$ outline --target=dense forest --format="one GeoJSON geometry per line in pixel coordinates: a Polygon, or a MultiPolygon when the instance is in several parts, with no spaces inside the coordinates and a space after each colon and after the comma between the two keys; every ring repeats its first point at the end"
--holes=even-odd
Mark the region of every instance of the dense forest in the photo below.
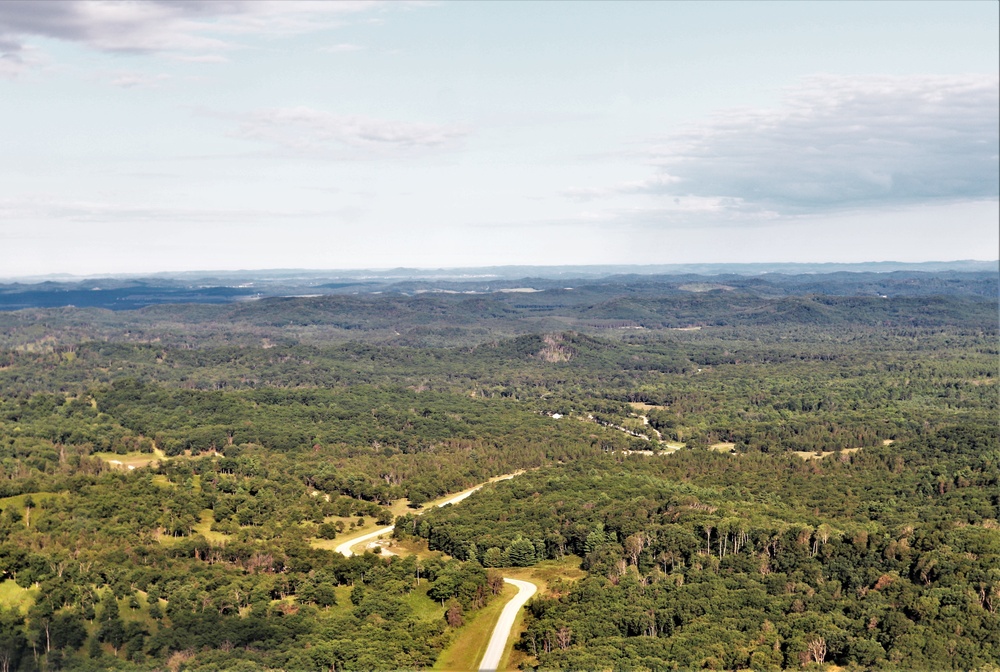
{"type": "Polygon", "coordinates": [[[874,448],[817,462],[755,453],[733,456],[685,452],[663,461],[636,456],[585,460],[525,476],[474,498],[462,511],[434,511],[419,520],[399,519],[399,534],[417,534],[456,557],[478,556],[484,567],[522,566],[571,553],[582,557],[588,576],[563,595],[534,600],[520,645],[546,668],[597,669],[608,667],[751,669],[793,668],[808,662],[909,669],[985,669],[1000,658],[1000,537],[995,516],[1000,497],[1000,456],[997,427],[944,428],[900,446],[874,448]]]}
{"type": "Polygon", "coordinates": [[[502,598],[502,575],[538,566],[573,567],[572,578],[551,581],[529,604],[510,661],[526,669],[996,669],[1000,660],[1000,354],[996,272],[743,277],[617,278],[523,292],[346,294],[211,304],[154,305],[138,310],[35,307],[0,313],[0,670],[348,670],[429,668],[469,633],[467,622],[502,598]],[[394,554],[334,552],[339,539],[395,523],[394,554]],[[438,498],[513,472],[452,506],[420,508],[438,498]]]}

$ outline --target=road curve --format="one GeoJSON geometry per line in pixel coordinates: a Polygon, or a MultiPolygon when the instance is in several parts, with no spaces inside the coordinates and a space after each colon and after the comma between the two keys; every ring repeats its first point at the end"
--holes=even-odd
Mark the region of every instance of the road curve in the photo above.
{"type": "MultiPolygon", "coordinates": [[[[504,577],[504,581],[517,587],[518,592],[511,601],[506,604],[494,629],[485,654],[479,667],[480,671],[493,671],[498,667],[518,612],[535,593],[538,588],[530,582],[504,577]]],[[[392,532],[395,526],[387,526],[375,530],[364,535],[347,540],[336,547],[335,551],[347,557],[354,555],[352,548],[358,545],[392,532]]],[[[437,508],[462,501],[485,485],[484,483],[450,497],[436,504],[437,508]]],[[[487,482],[493,482],[512,479],[516,474],[510,474],[494,478],[487,482]]]]}
{"type": "MultiPolygon", "coordinates": [[[[335,548],[335,552],[342,554],[346,557],[350,557],[355,554],[351,549],[355,546],[369,541],[392,532],[395,527],[391,525],[377,529],[364,535],[350,539],[340,544],[335,548]]],[[[455,504],[465,499],[484,486],[484,483],[457,494],[435,505],[438,507],[443,507],[450,504],[455,504]]],[[[511,479],[517,474],[509,474],[503,476],[492,478],[488,483],[511,479]]]]}
{"type": "Polygon", "coordinates": [[[506,604],[494,629],[485,654],[478,668],[480,672],[495,671],[498,667],[517,615],[519,611],[535,593],[537,589],[535,585],[529,582],[505,577],[504,581],[517,587],[519,592],[506,604]]]}
{"type": "MultiPolygon", "coordinates": [[[[533,583],[504,577],[505,582],[517,587],[517,595],[505,605],[491,636],[483,660],[479,665],[479,670],[495,670],[499,665],[505,649],[518,612],[531,598],[537,589],[533,583]]],[[[394,525],[389,525],[346,541],[338,546],[335,551],[348,558],[354,555],[353,547],[392,532],[394,525]]],[[[436,505],[440,507],[459,503],[487,483],[483,483],[450,497],[436,505]]],[[[505,481],[512,478],[517,474],[509,474],[493,478],[487,482],[505,481]]]]}
{"type": "Polygon", "coordinates": [[[347,557],[351,557],[354,554],[351,547],[366,542],[393,531],[394,526],[386,526],[378,529],[362,536],[350,539],[336,547],[335,551],[347,557]]]}

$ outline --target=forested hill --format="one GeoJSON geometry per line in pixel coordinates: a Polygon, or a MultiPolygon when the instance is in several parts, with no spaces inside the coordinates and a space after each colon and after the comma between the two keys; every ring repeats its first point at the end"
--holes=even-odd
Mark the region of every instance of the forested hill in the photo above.
{"type": "Polygon", "coordinates": [[[0,670],[396,670],[448,665],[469,670],[509,575],[539,582],[510,660],[520,669],[973,669],[994,672],[1000,645],[1000,435],[1000,348],[996,274],[908,274],[872,276],[617,278],[552,286],[521,280],[489,293],[390,291],[205,304],[152,305],[136,310],[36,308],[0,312],[0,670]],[[394,523],[393,555],[336,553],[337,546],[394,523]],[[414,515],[419,505],[515,471],[513,480],[486,486],[461,503],[414,515]]]}
{"type": "MultiPolygon", "coordinates": [[[[198,298],[177,290],[188,303],[150,306],[135,310],[71,307],[0,311],[0,347],[70,344],[88,340],[158,343],[180,346],[237,344],[252,345],[361,341],[420,346],[472,345],[500,337],[569,329],[606,336],[633,330],[679,329],[705,327],[789,326],[922,328],[957,324],[990,329],[997,324],[998,275],[994,273],[892,274],[887,276],[842,273],[827,276],[705,277],[615,277],[596,283],[528,291],[440,291],[337,294],[303,297],[278,297],[232,303],[190,303],[198,298]]],[[[0,302],[12,308],[23,294],[0,292],[0,302]]],[[[212,298],[222,301],[235,295],[221,290],[212,298]]]]}

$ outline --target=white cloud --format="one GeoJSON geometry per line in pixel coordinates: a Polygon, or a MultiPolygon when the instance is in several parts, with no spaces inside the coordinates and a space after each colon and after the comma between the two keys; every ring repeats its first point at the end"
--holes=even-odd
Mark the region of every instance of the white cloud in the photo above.
{"type": "Polygon", "coordinates": [[[997,76],[869,78],[814,77],[789,93],[783,108],[775,110],[733,110],[707,123],[670,138],[649,152],[656,162],[679,179],[669,192],[736,197],[793,210],[857,205],[865,203],[910,203],[928,200],[997,197],[1000,178],[998,159],[1000,108],[997,76]]]}
{"type": "Polygon", "coordinates": [[[404,151],[439,148],[455,144],[469,133],[465,127],[457,125],[440,125],[393,121],[357,116],[337,115],[307,107],[267,109],[242,117],[239,128],[234,133],[237,137],[264,142],[296,153],[318,154],[333,148],[353,148],[371,150],[404,151]]]}
{"type": "MultiPolygon", "coordinates": [[[[224,41],[203,35],[206,24],[190,17],[197,17],[198,12],[192,11],[191,5],[180,3],[174,5],[157,2],[95,2],[61,1],[47,2],[16,1],[0,3],[0,31],[13,41],[30,35],[83,43],[98,50],[111,51],[152,52],[156,51],[223,48],[227,46],[224,41]]],[[[222,13],[229,9],[229,3],[207,3],[222,13]]]]}
{"type": "Polygon", "coordinates": [[[353,14],[397,5],[363,0],[340,0],[333,2],[310,0],[219,0],[208,2],[200,0],[149,0],[145,2],[123,2],[100,0],[6,0],[0,3],[0,62],[0,67],[12,73],[25,66],[16,59],[34,36],[80,43],[99,51],[135,53],[160,53],[185,60],[214,61],[225,60],[224,53],[240,47],[239,37],[252,35],[283,36],[303,34],[338,27],[353,14]]]}
{"type": "Polygon", "coordinates": [[[0,32],[0,77],[9,78],[14,78],[27,69],[41,65],[44,61],[39,51],[31,45],[23,44],[7,36],[0,32]]]}
{"type": "Polygon", "coordinates": [[[689,129],[648,142],[638,156],[663,172],[645,181],[593,189],[570,190],[565,194],[574,198],[605,198],[637,193],[656,197],[718,198],[733,215],[773,211],[786,215],[864,207],[901,206],[930,202],[996,199],[1000,186],[1000,161],[998,157],[1000,114],[998,76],[992,75],[852,78],[827,76],[811,77],[789,92],[779,109],[744,109],[727,111],[689,129]]]}

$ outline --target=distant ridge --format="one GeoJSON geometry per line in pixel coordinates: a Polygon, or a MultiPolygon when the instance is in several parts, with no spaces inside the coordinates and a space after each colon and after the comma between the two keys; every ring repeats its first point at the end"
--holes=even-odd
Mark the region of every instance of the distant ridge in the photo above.
{"type": "Polygon", "coordinates": [[[975,297],[997,297],[1000,286],[1000,262],[961,261],[912,264],[888,262],[865,264],[733,264],[562,266],[515,266],[456,269],[405,269],[342,271],[284,270],[162,273],[151,276],[72,279],[0,283],[0,311],[63,308],[99,308],[121,311],[160,305],[199,304],[227,304],[288,299],[312,300],[321,297],[366,296],[368,301],[384,297],[452,296],[456,299],[489,296],[513,310],[546,311],[555,306],[604,301],[616,296],[671,296],[718,291],[762,297],[815,295],[885,297],[945,295],[975,297]]]}
{"type": "Polygon", "coordinates": [[[902,271],[943,272],[1000,272],[1000,260],[953,260],[946,261],[909,262],[889,261],[846,263],[838,262],[812,263],[784,262],[661,264],[630,265],[626,264],[586,265],[503,265],[499,266],[422,268],[400,267],[385,269],[265,269],[174,271],[147,273],[116,273],[83,275],[55,274],[32,276],[0,277],[0,282],[32,284],[46,282],[66,283],[94,279],[127,279],[172,280],[229,283],[241,281],[305,281],[317,278],[332,280],[342,279],[384,281],[427,279],[478,280],[492,278],[598,278],[616,275],[734,275],[752,276],[771,273],[790,274],[817,274],[843,272],[886,273],[902,271]]]}

